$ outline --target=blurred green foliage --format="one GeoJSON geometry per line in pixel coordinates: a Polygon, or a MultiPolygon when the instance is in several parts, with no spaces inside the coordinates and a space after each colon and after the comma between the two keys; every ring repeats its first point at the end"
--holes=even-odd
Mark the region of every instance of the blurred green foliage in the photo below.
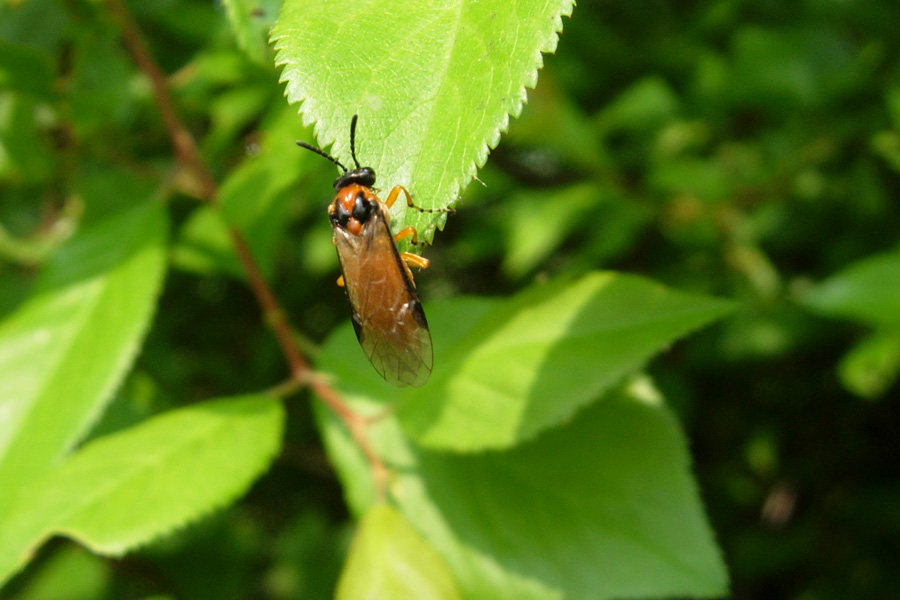
{"type": "MultiPolygon", "coordinates": [[[[900,585],[900,465],[898,392],[897,257],[900,235],[900,9],[894,0],[777,2],[766,0],[584,2],[579,4],[527,105],[484,167],[427,253],[433,267],[417,281],[423,297],[433,300],[465,294],[508,295],[533,281],[607,268],[643,274],[676,288],[739,300],[741,309],[721,325],[688,339],[649,368],[687,430],[703,497],[731,573],[733,598],[889,598],[900,585]]],[[[193,183],[178,170],[146,80],[129,59],[103,3],[20,0],[0,5],[0,317],[11,313],[34,288],[34,273],[73,230],[121,211],[134,198],[135,175],[157,187],[174,219],[172,263],[154,322],[137,363],[95,431],[115,431],[182,402],[263,389],[285,377],[283,362],[230,251],[225,229],[193,200],[193,183]]],[[[130,2],[130,6],[212,171],[219,180],[226,217],[244,230],[293,322],[312,348],[347,317],[325,212],[333,171],[290,145],[311,135],[282,97],[271,52],[231,33],[225,8],[205,1],[130,2]]],[[[64,588],[68,598],[137,598],[164,593],[183,598],[329,598],[348,546],[348,520],[341,490],[322,453],[307,403],[290,401],[286,447],[280,459],[241,504],[119,561],[100,562],[66,542],[53,542],[3,594],[22,599],[64,588]]],[[[268,2],[250,16],[270,24],[276,9],[268,2]]]]}

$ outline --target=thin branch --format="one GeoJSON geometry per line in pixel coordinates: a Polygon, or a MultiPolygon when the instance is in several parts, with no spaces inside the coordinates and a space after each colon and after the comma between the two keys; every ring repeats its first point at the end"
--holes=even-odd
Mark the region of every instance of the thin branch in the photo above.
{"type": "Polygon", "coordinates": [[[214,179],[202,160],[193,137],[179,118],[166,83],[166,77],[151,56],[138,27],[121,0],[109,0],[109,5],[113,16],[121,32],[123,41],[140,70],[149,78],[152,87],[154,98],[172,142],[179,162],[197,179],[200,185],[203,199],[208,202],[215,203],[217,198],[217,187],[214,179]]]}
{"type": "MultiPolygon", "coordinates": [[[[294,343],[290,324],[276,297],[264,277],[240,231],[229,225],[229,233],[237,256],[248,277],[251,288],[262,309],[265,321],[275,334],[291,373],[291,380],[277,389],[284,391],[292,390],[298,385],[308,385],[346,425],[351,435],[370,463],[378,499],[384,497],[388,471],[365,435],[369,421],[354,412],[325,380],[313,372],[305,358],[294,343]]],[[[218,207],[218,192],[216,182],[201,156],[194,138],[179,117],[167,85],[166,77],[149,52],[139,28],[121,0],[107,0],[125,45],[138,67],[150,80],[154,98],[175,151],[179,164],[199,182],[201,198],[211,206],[218,207]]]]}
{"type": "Polygon", "coordinates": [[[263,311],[266,322],[275,334],[290,369],[292,378],[299,381],[304,381],[308,378],[311,369],[293,341],[290,325],[282,308],[255,261],[243,236],[236,228],[229,226],[229,233],[236,253],[248,277],[252,289],[263,311]]]}
{"type": "Polygon", "coordinates": [[[354,412],[341,399],[335,390],[323,382],[321,378],[315,378],[309,383],[314,391],[345,424],[354,440],[363,452],[371,467],[375,490],[376,500],[380,501],[385,498],[389,471],[368,440],[366,431],[371,421],[354,412]]]}

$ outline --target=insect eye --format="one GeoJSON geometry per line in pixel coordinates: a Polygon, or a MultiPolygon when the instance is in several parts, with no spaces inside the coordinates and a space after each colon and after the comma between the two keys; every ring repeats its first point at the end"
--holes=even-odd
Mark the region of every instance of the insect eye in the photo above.
{"type": "Polygon", "coordinates": [[[367,200],[363,192],[359,192],[355,198],[354,205],[352,211],[352,217],[360,223],[365,223],[368,219],[371,213],[372,207],[372,203],[367,200]]]}

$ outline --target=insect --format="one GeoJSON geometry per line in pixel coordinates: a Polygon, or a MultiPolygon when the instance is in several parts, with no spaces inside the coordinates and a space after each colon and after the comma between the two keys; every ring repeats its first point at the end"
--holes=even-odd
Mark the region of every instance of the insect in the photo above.
{"type": "Polygon", "coordinates": [[[400,185],[393,187],[383,203],[373,190],[376,176],[373,168],[360,166],[355,153],[355,134],[358,115],[354,115],[351,122],[350,145],[355,169],[349,170],[336,159],[317,147],[298,141],[298,145],[328,159],[344,172],[334,181],[335,198],[327,208],[342,272],[337,285],[344,287],[350,302],[352,322],[359,342],[365,354],[375,369],[387,382],[397,386],[422,386],[430,376],[433,364],[432,342],[425,314],[414,283],[410,265],[424,269],[430,264],[428,260],[415,254],[398,251],[396,242],[409,237],[414,245],[418,243],[416,228],[409,226],[392,236],[390,225],[390,208],[403,193],[409,207],[422,212],[442,212],[446,209],[425,209],[414,205],[407,189],[400,185]]]}

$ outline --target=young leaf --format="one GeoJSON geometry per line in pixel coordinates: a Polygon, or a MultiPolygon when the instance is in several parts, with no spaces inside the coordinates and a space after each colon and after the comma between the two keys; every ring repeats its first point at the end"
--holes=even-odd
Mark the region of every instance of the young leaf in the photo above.
{"type": "Polygon", "coordinates": [[[513,446],[566,419],[659,353],[675,340],[730,311],[729,302],[673,291],[641,278],[612,273],[593,273],[571,283],[557,282],[536,287],[504,301],[468,300],[426,306],[435,350],[435,365],[431,380],[421,389],[398,392],[387,388],[370,367],[366,366],[360,352],[347,352],[355,343],[348,327],[328,341],[321,356],[321,368],[338,374],[347,387],[389,402],[401,399],[397,416],[409,435],[427,447],[472,451],[513,446]]]}
{"type": "MultiPolygon", "coordinates": [[[[611,598],[714,597],[727,593],[727,574],[704,515],[690,469],[686,444],[674,419],[646,381],[638,379],[577,415],[573,421],[508,451],[461,455],[420,449],[408,439],[394,417],[386,417],[370,430],[382,457],[392,467],[391,493],[403,515],[446,560],[462,597],[504,600],[594,600],[611,598]]],[[[335,418],[320,409],[328,450],[346,487],[368,477],[365,460],[335,418]]],[[[352,508],[362,512],[372,496],[352,508]]]]}
{"type": "Polygon", "coordinates": [[[92,441],[59,466],[21,491],[17,502],[0,521],[0,582],[6,579],[23,565],[35,548],[53,534],[67,535],[99,553],[118,555],[158,537],[236,499],[263,472],[279,449],[284,416],[279,400],[263,396],[246,396],[207,402],[158,416],[136,427],[92,441]]]}
{"type": "Polygon", "coordinates": [[[816,286],[803,297],[804,303],[815,311],[828,316],[847,318],[879,327],[895,327],[900,325],[900,251],[896,250],[864,258],[854,263],[816,286]]]}
{"type": "Polygon", "coordinates": [[[0,515],[4,514],[16,491],[41,473],[82,438],[101,411],[134,358],[151,317],[164,272],[166,224],[165,214],[159,205],[151,202],[139,202],[81,231],[56,251],[46,268],[32,297],[0,324],[0,414],[5,415],[0,421],[0,515]]]}
{"type": "Polygon", "coordinates": [[[846,389],[863,398],[872,399],[885,394],[900,376],[900,330],[884,330],[873,333],[854,346],[849,352],[842,357],[838,367],[839,378],[846,389]]]}
{"type": "MultiPolygon", "coordinates": [[[[574,1],[430,0],[413,5],[395,0],[336,0],[316,3],[286,0],[272,34],[290,102],[300,102],[305,124],[315,122],[318,141],[326,146],[334,142],[330,152],[344,164],[351,164],[349,130],[351,115],[360,114],[356,151],[361,162],[375,168],[381,189],[403,184],[412,194],[417,205],[427,208],[450,206],[487,157],[489,147],[495,147],[510,115],[518,116],[525,98],[525,86],[534,87],[542,62],[541,53],[555,51],[562,16],[570,14],[574,1]]],[[[446,216],[410,211],[399,201],[393,212],[396,229],[413,224],[429,241],[437,224],[446,216]]]]}
{"type": "Polygon", "coordinates": [[[356,600],[364,598],[407,598],[419,600],[460,600],[452,577],[442,558],[409,524],[394,508],[386,504],[380,504],[370,509],[361,520],[337,589],[336,600],[356,600]]]}

